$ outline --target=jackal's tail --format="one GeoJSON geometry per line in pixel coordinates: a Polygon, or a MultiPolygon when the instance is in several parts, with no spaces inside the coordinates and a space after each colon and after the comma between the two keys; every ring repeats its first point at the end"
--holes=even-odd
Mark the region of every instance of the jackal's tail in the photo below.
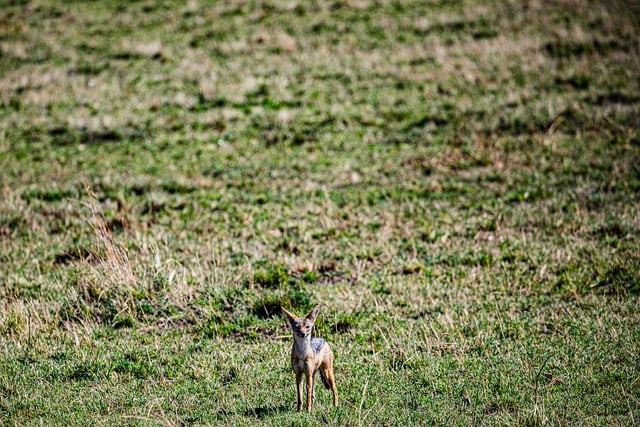
{"type": "Polygon", "coordinates": [[[321,368],[319,371],[322,382],[324,386],[328,391],[329,389],[330,391],[331,387],[327,379],[323,370],[321,368]]]}

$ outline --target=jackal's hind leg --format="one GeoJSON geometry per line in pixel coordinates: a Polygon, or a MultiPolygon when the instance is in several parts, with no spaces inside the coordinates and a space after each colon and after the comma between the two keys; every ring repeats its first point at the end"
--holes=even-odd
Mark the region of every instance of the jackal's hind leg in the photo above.
{"type": "Polygon", "coordinates": [[[333,394],[333,402],[334,406],[338,406],[338,393],[333,370],[333,365],[332,361],[323,365],[320,369],[321,376],[324,384],[327,389],[331,389],[333,394]]]}

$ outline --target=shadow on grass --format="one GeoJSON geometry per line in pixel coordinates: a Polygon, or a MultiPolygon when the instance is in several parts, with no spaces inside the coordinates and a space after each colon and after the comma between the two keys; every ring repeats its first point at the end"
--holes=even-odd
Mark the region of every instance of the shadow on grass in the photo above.
{"type": "Polygon", "coordinates": [[[246,409],[243,413],[244,416],[249,417],[253,417],[257,419],[262,419],[270,415],[273,415],[289,411],[291,411],[290,407],[286,405],[280,405],[276,406],[268,406],[250,407],[246,409]]]}

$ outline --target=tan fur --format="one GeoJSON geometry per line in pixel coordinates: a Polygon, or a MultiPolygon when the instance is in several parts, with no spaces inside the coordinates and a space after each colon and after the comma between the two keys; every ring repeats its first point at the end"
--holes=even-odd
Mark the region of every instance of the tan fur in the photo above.
{"type": "Polygon", "coordinates": [[[311,332],[321,305],[317,305],[305,318],[299,318],[281,307],[282,313],[287,317],[293,332],[294,341],[291,354],[291,365],[296,376],[298,412],[302,410],[302,379],[305,378],[307,386],[306,401],[306,411],[311,411],[315,394],[313,389],[315,373],[319,372],[326,388],[332,390],[334,407],[338,405],[338,394],[333,369],[333,354],[327,342],[321,339],[311,337],[311,332]],[[320,346],[316,351],[313,345],[320,346]]]}

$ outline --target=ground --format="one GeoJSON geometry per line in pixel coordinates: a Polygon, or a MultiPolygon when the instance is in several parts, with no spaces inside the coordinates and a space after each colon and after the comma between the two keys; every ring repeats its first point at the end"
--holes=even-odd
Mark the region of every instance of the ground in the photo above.
{"type": "Polygon", "coordinates": [[[0,424],[7,425],[380,425],[634,425],[640,416],[640,6],[625,1],[295,1],[133,1],[70,2],[12,0],[0,9],[0,424]],[[332,408],[330,391],[318,388],[314,413],[295,413],[295,380],[288,361],[292,340],[279,303],[300,314],[323,302],[315,331],[333,347],[341,406],[332,408]]]}

